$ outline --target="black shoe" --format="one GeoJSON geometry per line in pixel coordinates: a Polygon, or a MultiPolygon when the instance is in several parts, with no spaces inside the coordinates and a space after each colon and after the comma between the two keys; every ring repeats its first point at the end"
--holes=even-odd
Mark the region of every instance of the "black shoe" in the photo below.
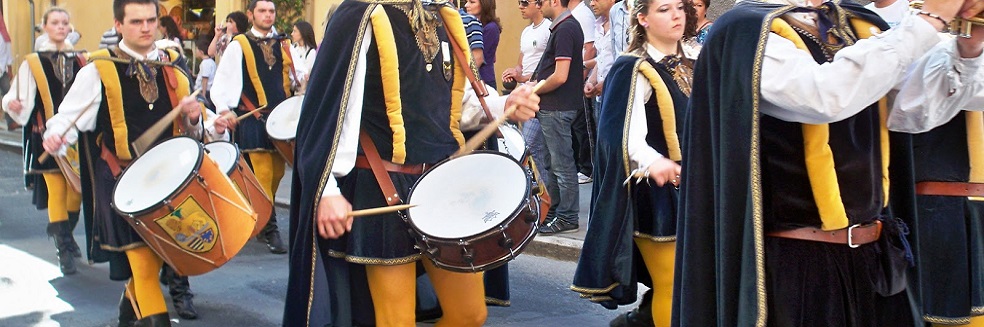
{"type": "Polygon", "coordinates": [[[647,315],[638,308],[633,309],[617,316],[610,322],[610,327],[655,327],[655,325],[651,313],[647,315]]]}
{"type": "MultiPolygon", "coordinates": [[[[73,247],[73,255],[77,258],[82,258],[82,252],[78,244],[74,238],[74,234],[70,232],[69,237],[71,240],[71,244],[73,247]]],[[[79,212],[68,212],[71,231],[75,232],[74,231],[79,221],[79,212]]]]}
{"type": "Polygon", "coordinates": [[[284,244],[278,231],[275,230],[271,232],[266,236],[266,242],[269,249],[271,253],[278,254],[283,254],[288,252],[284,244]]]}
{"type": "Polygon", "coordinates": [[[279,233],[279,229],[276,223],[275,217],[273,217],[258,235],[256,240],[266,243],[271,253],[278,254],[283,254],[288,252],[283,242],[279,233]]]}
{"type": "Polygon", "coordinates": [[[129,327],[133,326],[137,319],[135,311],[129,299],[125,296],[125,292],[121,297],[119,307],[118,327],[129,327]]]}
{"type": "Polygon", "coordinates": [[[191,295],[183,297],[173,297],[172,299],[175,311],[182,318],[190,320],[194,320],[198,318],[198,312],[194,306],[191,295]]]}
{"type": "Polygon", "coordinates": [[[75,263],[76,258],[74,254],[77,247],[72,236],[71,224],[68,220],[55,223],[49,223],[47,229],[47,234],[55,239],[56,247],[60,270],[65,275],[75,274],[78,271],[75,263]]]}
{"type": "Polygon", "coordinates": [[[163,313],[161,313],[145,317],[141,319],[136,321],[133,325],[135,327],[170,327],[171,325],[167,311],[163,313]]]}
{"type": "Polygon", "coordinates": [[[558,218],[554,218],[543,225],[539,228],[539,233],[545,235],[550,235],[564,233],[568,233],[577,232],[579,228],[578,224],[574,223],[570,223],[562,219],[558,218]]]}
{"type": "Polygon", "coordinates": [[[192,301],[194,295],[190,290],[190,285],[188,277],[178,275],[170,266],[165,264],[162,268],[161,273],[161,281],[168,286],[174,308],[177,314],[183,319],[193,320],[198,318],[198,314],[192,301]]]}

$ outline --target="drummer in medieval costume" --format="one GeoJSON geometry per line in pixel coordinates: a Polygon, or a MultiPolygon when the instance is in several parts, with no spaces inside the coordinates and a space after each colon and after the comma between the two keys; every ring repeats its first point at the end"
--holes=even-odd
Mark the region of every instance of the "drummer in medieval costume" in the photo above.
{"type": "MultiPolygon", "coordinates": [[[[277,152],[266,131],[266,121],[271,111],[291,95],[292,83],[295,77],[288,41],[273,28],[276,11],[274,3],[268,0],[251,0],[247,8],[247,14],[254,25],[248,32],[235,36],[226,49],[217,68],[211,93],[211,99],[221,119],[216,120],[216,131],[223,132],[228,128],[234,129],[232,139],[244,154],[257,179],[269,197],[274,198],[285,172],[285,159],[277,152]],[[236,117],[261,109],[237,122],[236,117]]],[[[272,253],[287,253],[280,234],[274,210],[267,224],[256,238],[265,242],[272,253]]]]}
{"type": "Polygon", "coordinates": [[[142,326],[171,326],[158,277],[163,260],[152,251],[125,219],[113,210],[111,203],[115,182],[122,171],[138,154],[131,144],[146,130],[176,107],[182,112],[170,128],[164,130],[158,140],[183,134],[199,138],[203,130],[200,120],[203,109],[192,96],[188,77],[173,62],[181,58],[177,52],[159,50],[154,45],[159,5],[157,0],[113,0],[115,27],[123,37],[119,46],[94,52],[89,56],[90,63],[76,73],[76,81],[58,108],[58,113],[48,120],[44,137],[44,149],[56,156],[64,156],[67,147],[78,142],[82,159],[84,199],[92,208],[92,221],[90,257],[95,262],[110,261],[110,278],[114,280],[129,280],[120,301],[120,325],[138,324],[142,326]]]}
{"type": "Polygon", "coordinates": [[[72,51],[72,45],[65,40],[71,29],[69,13],[63,9],[51,8],[42,17],[42,26],[50,38],[39,45],[38,52],[27,55],[21,65],[14,86],[3,98],[3,109],[16,119],[18,124],[24,126],[23,135],[24,166],[26,187],[33,190],[33,202],[39,210],[47,208],[49,220],[47,234],[55,239],[60,270],[67,275],[76,273],[76,258],[80,258],[82,253],[73,236],[73,232],[79,221],[81,195],[68,178],[78,179],[78,153],[74,148],[70,149],[68,160],[62,161],[65,171],[53,160],[39,161],[38,157],[43,153],[42,140],[46,121],[56,114],[65,95],[75,80],[75,76],[84,64],[85,60],[82,54],[72,51]]]}
{"type": "MultiPolygon", "coordinates": [[[[410,188],[428,166],[449,157],[465,143],[458,127],[467,65],[455,59],[450,48],[468,49],[460,14],[446,2],[424,4],[417,0],[379,1],[343,1],[328,23],[326,35],[316,61],[298,127],[291,203],[290,274],[283,324],[287,326],[363,325],[406,326],[414,325],[414,294],[417,261],[421,262],[431,279],[444,313],[437,326],[479,326],[485,321],[486,313],[482,274],[454,272],[438,268],[415,247],[409,224],[396,213],[354,218],[346,216],[350,210],[384,206],[393,194],[384,195],[363,153],[377,153],[400,199],[406,199],[410,188]]],[[[526,85],[513,92],[505,104],[519,107],[509,118],[522,121],[533,117],[539,100],[526,85]]],[[[462,54],[470,62],[470,51],[462,54]]]]}
{"type": "MultiPolygon", "coordinates": [[[[912,155],[905,136],[888,131],[920,132],[948,122],[959,110],[984,108],[978,96],[984,88],[984,75],[980,70],[984,27],[975,27],[971,38],[941,41],[937,34],[969,1],[930,0],[891,30],[880,18],[850,1],[796,1],[742,2],[718,19],[705,42],[695,68],[693,90],[683,136],[684,169],[682,179],[673,324],[683,326],[913,326],[914,320],[905,275],[908,265],[903,226],[896,218],[912,217],[914,212],[903,210],[892,194],[911,192],[912,183],[892,176],[911,174],[897,158],[912,155]]],[[[965,18],[978,12],[961,12],[965,18]]]]}
{"type": "MultiPolygon", "coordinates": [[[[681,0],[631,0],[634,11],[629,29],[632,39],[626,54],[618,58],[613,66],[604,90],[605,110],[600,112],[598,142],[595,166],[598,173],[592,191],[590,231],[586,236],[572,288],[585,298],[611,309],[636,302],[637,282],[645,282],[653,289],[652,300],[640,305],[650,305],[632,312],[651,320],[637,322],[648,325],[669,326],[672,299],[677,208],[677,188],[680,183],[681,155],[678,131],[682,129],[689,97],[694,55],[680,41],[686,33],[694,34],[695,12],[689,2],[681,0]]],[[[639,319],[630,314],[624,316],[623,326],[639,319]]]]}

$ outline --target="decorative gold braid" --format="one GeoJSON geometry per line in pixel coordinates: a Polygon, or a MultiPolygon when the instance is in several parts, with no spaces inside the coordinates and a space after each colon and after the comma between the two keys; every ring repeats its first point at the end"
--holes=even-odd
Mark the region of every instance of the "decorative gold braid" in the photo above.
{"type": "Polygon", "coordinates": [[[581,293],[583,298],[586,298],[595,294],[603,294],[611,292],[615,288],[621,284],[617,282],[615,282],[610,285],[604,288],[586,288],[572,285],[570,288],[571,290],[576,292],[581,293]]]}

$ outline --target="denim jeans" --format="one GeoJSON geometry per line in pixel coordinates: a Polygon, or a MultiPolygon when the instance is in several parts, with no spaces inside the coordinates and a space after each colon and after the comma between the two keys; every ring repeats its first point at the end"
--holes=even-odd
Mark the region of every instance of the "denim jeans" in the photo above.
{"type": "Polygon", "coordinates": [[[558,218],[573,224],[578,225],[579,201],[579,188],[572,144],[571,128],[577,111],[539,111],[539,118],[550,164],[550,171],[554,179],[554,183],[548,183],[548,191],[553,202],[551,211],[558,218]]]}
{"type": "Polygon", "coordinates": [[[543,139],[543,135],[540,123],[537,118],[532,118],[522,124],[522,132],[524,140],[536,165],[537,171],[544,185],[548,185],[552,183],[553,179],[549,172],[550,164],[547,159],[548,157],[543,139]]]}

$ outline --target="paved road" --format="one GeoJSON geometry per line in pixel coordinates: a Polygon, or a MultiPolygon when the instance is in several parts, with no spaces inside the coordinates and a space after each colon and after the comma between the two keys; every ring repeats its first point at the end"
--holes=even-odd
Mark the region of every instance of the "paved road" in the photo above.
{"type": "MultiPolygon", "coordinates": [[[[0,326],[115,326],[116,306],[123,284],[109,280],[107,264],[90,265],[80,264],[79,274],[63,277],[58,270],[52,241],[45,236],[46,213],[32,208],[30,192],[23,189],[18,153],[0,150],[0,326]]],[[[198,320],[175,320],[175,326],[276,326],[280,322],[286,285],[286,256],[270,254],[262,244],[250,241],[236,258],[220,269],[206,275],[191,277],[192,288],[197,294],[195,301],[202,317],[198,320]]],[[[508,308],[491,308],[487,326],[607,326],[607,322],[618,313],[580,299],[568,289],[575,263],[525,255],[512,263],[512,306],[508,308]]],[[[80,227],[76,232],[76,238],[82,240],[84,236],[80,227]]],[[[286,211],[278,208],[278,215],[285,217],[286,211]]]]}

